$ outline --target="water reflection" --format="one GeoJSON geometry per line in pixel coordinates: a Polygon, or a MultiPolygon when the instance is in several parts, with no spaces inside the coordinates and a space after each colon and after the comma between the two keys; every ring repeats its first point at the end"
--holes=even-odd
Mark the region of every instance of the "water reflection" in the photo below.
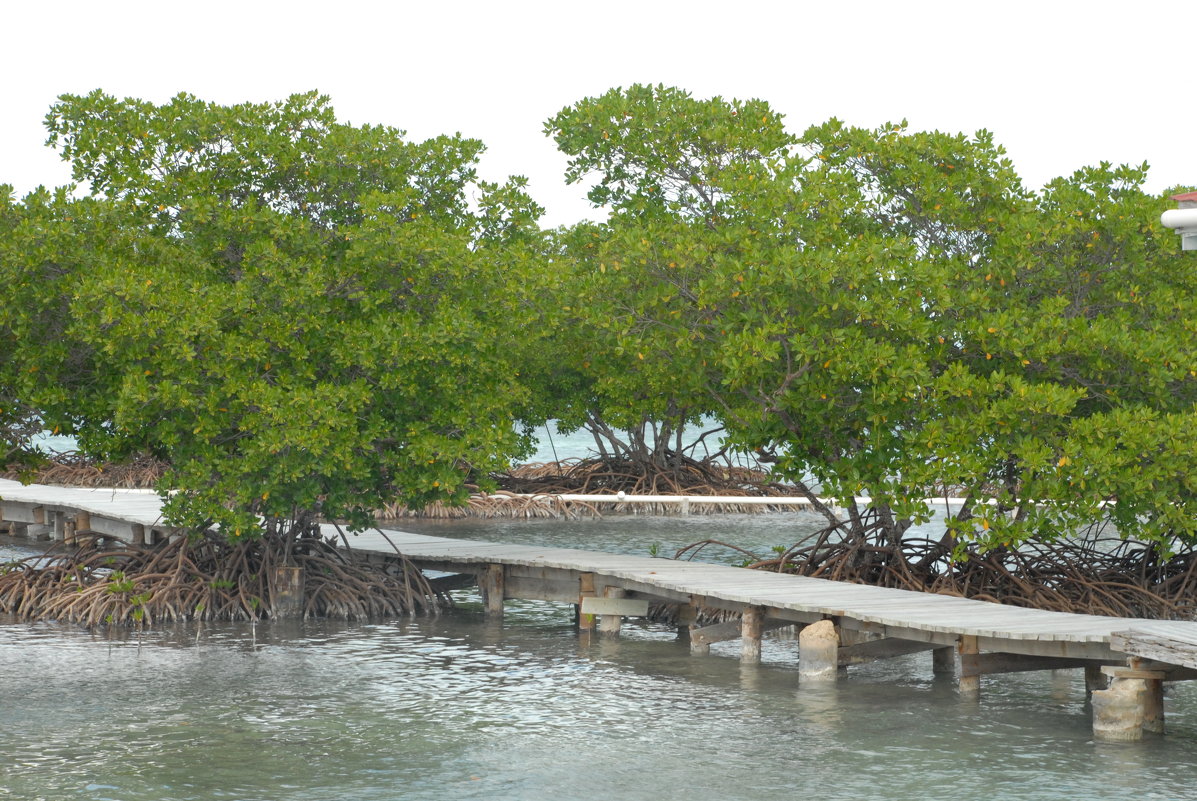
{"type": "Polygon", "coordinates": [[[1197,778],[1174,766],[1191,763],[1197,732],[1192,713],[1197,697],[1183,686],[1169,696],[1169,735],[1150,743],[1098,747],[1090,739],[1080,677],[1012,676],[987,681],[980,704],[961,704],[950,684],[934,679],[926,653],[856,668],[837,685],[798,686],[792,641],[765,639],[766,663],[751,667],[721,656],[693,658],[671,628],[629,624],[621,640],[595,636],[588,647],[579,643],[564,604],[510,604],[502,626],[469,609],[425,619],[355,626],[332,623],[186,626],[142,635],[92,633],[48,624],[0,624],[0,686],[4,686],[0,798],[220,799],[549,799],[591,795],[635,799],[675,797],[773,799],[815,792],[822,798],[958,798],[960,786],[983,787],[991,798],[1140,797],[1148,786],[1167,797],[1197,796],[1197,778]]]}

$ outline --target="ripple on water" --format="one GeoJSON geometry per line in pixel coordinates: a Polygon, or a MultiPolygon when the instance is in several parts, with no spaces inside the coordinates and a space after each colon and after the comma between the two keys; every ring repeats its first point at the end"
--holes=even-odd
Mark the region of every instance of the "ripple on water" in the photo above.
{"type": "MultiPolygon", "coordinates": [[[[463,609],[433,618],[364,625],[333,623],[203,625],[135,635],[94,633],[50,624],[0,623],[0,799],[222,799],[288,801],[343,799],[559,799],[590,795],[598,798],[779,799],[811,794],[823,799],[922,799],[1193,798],[1197,790],[1197,691],[1178,686],[1168,700],[1169,735],[1161,740],[1118,746],[1092,743],[1081,678],[1029,674],[986,679],[980,704],[959,698],[951,683],[932,677],[926,654],[854,668],[849,678],[829,687],[798,687],[794,639],[766,638],[761,667],[737,664],[738,643],[716,644],[709,658],[693,658],[668,627],[628,625],[622,638],[579,643],[566,606],[536,602],[510,602],[501,627],[477,614],[478,598],[464,595],[463,609]]],[[[559,529],[556,542],[634,552],[656,541],[682,544],[739,530],[738,544],[789,544],[803,524],[797,515],[782,520],[693,518],[664,525],[646,518],[624,519],[605,527],[548,528],[529,534],[537,541],[559,529]]]]}

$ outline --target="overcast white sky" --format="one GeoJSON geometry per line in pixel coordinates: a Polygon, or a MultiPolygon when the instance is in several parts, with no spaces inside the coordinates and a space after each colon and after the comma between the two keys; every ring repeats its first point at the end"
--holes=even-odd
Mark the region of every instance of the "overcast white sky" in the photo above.
{"type": "Polygon", "coordinates": [[[67,0],[53,3],[9,2],[0,16],[4,58],[0,128],[0,179],[22,194],[38,184],[65,184],[70,172],[44,144],[43,116],[59,94],[93,90],[163,102],[182,90],[222,103],[275,99],[314,88],[330,96],[342,121],[394,124],[416,138],[456,131],[482,139],[489,147],[481,172],[491,180],[513,173],[526,174],[551,226],[589,215],[583,191],[562,182],[563,159],[542,132],[543,121],[571,102],[624,84],[661,82],[686,88],[698,96],[761,97],[783,112],[795,133],[833,116],[867,127],[906,117],[914,128],[954,131],[993,130],[1031,187],[1099,160],[1152,164],[1150,190],[1197,183],[1197,0],[944,2],[808,2],[607,0],[603,2],[280,2],[67,0]]]}

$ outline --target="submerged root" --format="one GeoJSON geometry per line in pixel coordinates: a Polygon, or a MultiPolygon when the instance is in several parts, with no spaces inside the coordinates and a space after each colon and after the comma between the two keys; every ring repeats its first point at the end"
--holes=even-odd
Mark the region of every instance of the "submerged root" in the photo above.
{"type": "Polygon", "coordinates": [[[353,619],[383,618],[434,610],[449,602],[443,594],[437,593],[418,569],[398,553],[384,565],[366,564],[314,533],[290,538],[276,534],[234,543],[211,537],[145,546],[116,543],[105,537],[80,536],[74,545],[59,544],[43,555],[0,566],[0,612],[31,620],[55,620],[86,625],[150,625],[167,622],[256,620],[275,617],[281,594],[273,581],[277,567],[299,567],[304,575],[302,616],[353,619]]]}

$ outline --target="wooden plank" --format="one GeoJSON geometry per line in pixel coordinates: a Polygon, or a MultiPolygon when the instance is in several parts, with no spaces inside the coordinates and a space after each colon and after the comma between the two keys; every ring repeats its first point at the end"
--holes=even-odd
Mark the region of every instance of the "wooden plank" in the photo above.
{"type": "Polygon", "coordinates": [[[1037,656],[1007,653],[974,653],[961,655],[961,677],[975,677],[985,675],[1019,672],[1081,668],[1100,663],[1091,660],[1037,656]]]}
{"type": "MultiPolygon", "coordinates": [[[[588,572],[599,587],[617,586],[643,603],[650,600],[683,603],[693,596],[702,606],[736,612],[759,606],[768,619],[785,624],[814,622],[824,616],[835,616],[845,630],[867,631],[883,636],[942,646],[970,637],[975,651],[1063,659],[1109,659],[1128,654],[1175,666],[1168,675],[1182,675],[1180,667],[1197,672],[1197,622],[1107,618],[1032,610],[952,597],[842,583],[700,563],[676,563],[660,559],[557,548],[517,545],[388,532],[396,547],[425,567],[435,566],[455,574],[479,572],[488,564],[505,569],[507,597],[540,597],[579,603],[580,575],[588,572]]],[[[122,536],[135,536],[136,527],[161,530],[160,499],[155,493],[117,490],[86,490],[22,485],[0,479],[4,517],[34,517],[35,508],[46,523],[58,523],[64,516],[91,515],[91,528],[122,536]]],[[[366,533],[355,539],[355,550],[379,553],[392,550],[381,536],[366,533]]]]}
{"type": "MultiPolygon", "coordinates": [[[[692,643],[704,645],[741,638],[742,634],[742,621],[735,620],[691,630],[690,634],[692,643]]],[[[772,630],[794,625],[794,622],[774,619],[765,619],[760,624],[760,630],[762,634],[772,630]]]]}
{"type": "Polygon", "coordinates": [[[1111,632],[1110,639],[1111,648],[1124,653],[1165,663],[1197,669],[1197,636],[1192,640],[1175,636],[1163,636],[1134,630],[1111,632]]]}
{"type": "Polygon", "coordinates": [[[453,590],[476,586],[478,585],[478,578],[477,574],[469,573],[460,573],[428,579],[435,590],[442,592],[447,592],[453,590]]]}
{"type": "Polygon", "coordinates": [[[838,652],[838,663],[841,667],[866,663],[883,659],[887,659],[938,648],[935,644],[925,642],[888,638],[880,640],[841,646],[838,652]]]}
{"type": "Polygon", "coordinates": [[[629,598],[616,598],[589,596],[581,598],[581,613],[589,615],[615,615],[633,617],[642,617],[648,615],[649,602],[645,600],[629,598]]]}

